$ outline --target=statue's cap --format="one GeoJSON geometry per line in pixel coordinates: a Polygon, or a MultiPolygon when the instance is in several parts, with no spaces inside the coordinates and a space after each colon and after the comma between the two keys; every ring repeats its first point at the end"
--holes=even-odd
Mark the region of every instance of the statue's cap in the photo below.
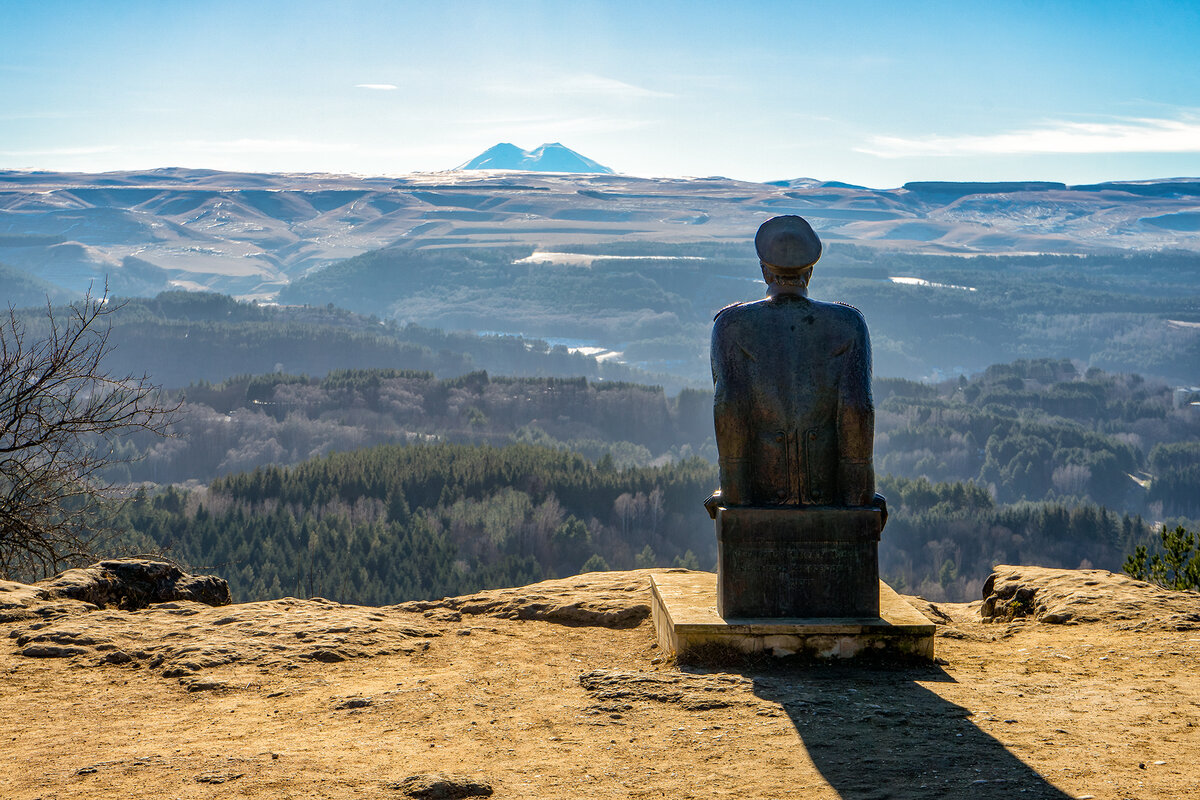
{"type": "Polygon", "coordinates": [[[755,237],[755,245],[760,261],[773,273],[786,276],[799,274],[817,262],[821,256],[822,248],[820,240],[806,220],[798,215],[776,216],[761,225],[755,237]]]}

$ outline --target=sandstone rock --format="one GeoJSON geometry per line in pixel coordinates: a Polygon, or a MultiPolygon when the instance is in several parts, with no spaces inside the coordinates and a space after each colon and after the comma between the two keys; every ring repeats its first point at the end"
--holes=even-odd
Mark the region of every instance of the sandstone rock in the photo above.
{"type": "Polygon", "coordinates": [[[235,780],[243,777],[245,773],[208,773],[196,776],[195,781],[199,783],[212,784],[222,784],[232,780],[235,780]]]}
{"type": "MultiPolygon", "coordinates": [[[[416,613],[288,599],[218,608],[181,600],[132,611],[34,597],[28,610],[57,609],[0,627],[1,720],[10,770],[0,770],[0,797],[421,797],[449,796],[488,783],[496,796],[538,800],[623,797],[845,798],[890,796],[895,800],[1065,798],[1093,792],[1101,775],[1113,796],[1165,800],[1195,796],[1200,749],[1196,665],[1200,656],[1200,633],[1124,630],[1122,626],[1167,625],[1185,606],[1155,606],[1160,595],[1133,584],[1128,597],[1154,601],[1114,624],[982,624],[978,604],[936,604],[954,623],[939,625],[941,666],[751,664],[732,672],[687,672],[663,657],[648,620],[635,629],[588,628],[480,617],[440,623],[416,613]],[[28,637],[26,647],[76,647],[85,652],[71,657],[25,658],[15,640],[28,637]],[[324,647],[350,657],[337,665],[300,657],[324,647]],[[168,681],[162,673],[186,663],[200,672],[168,681]],[[124,666],[100,662],[118,651],[132,658],[124,666]],[[465,773],[442,783],[432,772],[465,773]],[[372,705],[352,709],[348,702],[370,698],[372,705]]],[[[578,579],[636,605],[641,575],[627,573],[578,579]]],[[[1097,573],[1082,576],[1100,609],[1111,609],[1123,586],[1097,573]]],[[[570,604],[585,597],[565,587],[559,597],[570,604]]],[[[1186,594],[1162,592],[1167,601],[1196,602],[1186,594]]],[[[1052,595],[1049,583],[1038,586],[1034,601],[1052,595]]],[[[1017,569],[1031,587],[1036,570],[1017,569]]]]}
{"type": "Polygon", "coordinates": [[[931,602],[920,597],[904,595],[904,599],[924,616],[936,625],[940,626],[953,624],[957,620],[949,613],[939,605],[931,602]]]}
{"type": "Polygon", "coordinates": [[[102,607],[113,606],[128,610],[141,609],[155,603],[174,601],[193,601],[212,606],[229,605],[232,601],[227,581],[215,576],[196,576],[185,573],[170,563],[140,559],[116,559],[103,561],[88,567],[68,570],[36,585],[47,597],[76,599],[102,607]]]}
{"type": "Polygon", "coordinates": [[[0,608],[27,606],[35,602],[48,599],[49,596],[45,589],[35,586],[12,581],[0,580],[0,608]]]}
{"type": "Polygon", "coordinates": [[[980,616],[985,621],[1007,622],[1027,617],[1046,624],[1117,623],[1126,628],[1173,630],[1200,630],[1200,593],[1192,591],[1173,591],[1104,570],[1068,570],[1034,567],[999,565],[984,584],[980,616]]]}
{"type": "Polygon", "coordinates": [[[750,680],[738,676],[712,675],[637,673],[595,670],[579,675],[580,685],[599,700],[611,702],[599,710],[609,710],[612,700],[641,700],[677,704],[692,711],[726,708],[734,705],[757,704],[749,701],[753,684],[750,680]]]}
{"type": "Polygon", "coordinates": [[[393,606],[395,610],[426,613],[431,619],[448,619],[446,611],[474,615],[485,615],[507,619],[539,620],[574,626],[621,628],[635,627],[650,614],[649,597],[649,575],[657,570],[637,570],[624,572],[601,572],[542,582],[523,587],[485,591],[470,595],[443,599],[439,601],[414,601],[393,606]]]}
{"type": "Polygon", "coordinates": [[[72,657],[85,654],[89,652],[86,648],[67,646],[41,645],[31,645],[25,647],[20,651],[20,655],[33,658],[59,658],[72,657]]]}
{"type": "Polygon", "coordinates": [[[400,791],[407,796],[424,800],[459,800],[463,798],[492,796],[493,789],[489,782],[466,775],[443,773],[430,773],[410,776],[401,781],[389,785],[389,788],[400,791]]]}
{"type": "Polygon", "coordinates": [[[45,603],[49,598],[48,592],[44,589],[31,585],[10,581],[0,580],[0,624],[32,619],[38,616],[34,607],[45,603]]]}
{"type": "Polygon", "coordinates": [[[308,662],[332,664],[390,654],[418,654],[428,649],[428,639],[441,634],[437,631],[411,625],[408,618],[398,614],[380,615],[380,609],[289,599],[216,608],[196,602],[178,601],[152,605],[139,611],[125,611],[68,601],[53,601],[29,607],[35,616],[18,622],[7,634],[28,657],[80,658],[80,662],[90,666],[141,664],[191,686],[196,675],[231,663],[289,669],[308,662]],[[70,608],[45,619],[36,614],[48,604],[70,603],[70,608]]]}
{"type": "Polygon", "coordinates": [[[351,710],[365,708],[374,704],[373,698],[369,697],[350,697],[335,705],[335,710],[351,710]]]}

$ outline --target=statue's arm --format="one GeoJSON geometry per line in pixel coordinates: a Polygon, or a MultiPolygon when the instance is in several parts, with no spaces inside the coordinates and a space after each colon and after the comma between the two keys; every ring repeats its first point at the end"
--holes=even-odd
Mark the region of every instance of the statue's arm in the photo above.
{"type": "Polygon", "coordinates": [[[871,351],[868,331],[864,320],[856,314],[853,339],[845,356],[847,360],[842,373],[839,387],[838,438],[839,443],[838,484],[841,504],[847,506],[869,506],[874,504],[875,484],[873,464],[874,412],[871,390],[871,351]]]}
{"type": "Polygon", "coordinates": [[[749,416],[747,407],[746,365],[744,359],[736,359],[732,353],[738,347],[732,335],[720,317],[713,329],[711,357],[714,386],[714,422],[720,472],[720,503],[724,506],[746,505],[750,499],[749,450],[749,416]]]}

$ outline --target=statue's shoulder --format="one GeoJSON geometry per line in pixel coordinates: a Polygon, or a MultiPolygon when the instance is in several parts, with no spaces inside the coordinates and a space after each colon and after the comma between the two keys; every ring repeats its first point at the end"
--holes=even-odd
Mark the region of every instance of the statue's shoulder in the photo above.
{"type": "Polygon", "coordinates": [[[713,319],[716,320],[731,310],[738,307],[744,304],[740,302],[736,302],[728,305],[718,310],[714,315],[713,319]]]}
{"type": "Polygon", "coordinates": [[[863,314],[854,306],[840,302],[814,301],[813,307],[832,329],[843,331],[844,335],[859,338],[867,335],[867,325],[863,314]]]}
{"type": "Polygon", "coordinates": [[[732,316],[737,316],[736,311],[740,309],[747,309],[763,301],[754,301],[752,302],[739,302],[730,304],[717,311],[713,320],[717,320],[733,312],[732,316]]]}
{"type": "Polygon", "coordinates": [[[847,303],[841,302],[835,302],[832,305],[845,309],[845,313],[857,321],[866,321],[862,313],[857,307],[847,303]]]}
{"type": "Polygon", "coordinates": [[[819,308],[831,317],[837,318],[852,323],[866,322],[860,310],[856,307],[847,303],[841,302],[813,301],[813,305],[819,308]]]}

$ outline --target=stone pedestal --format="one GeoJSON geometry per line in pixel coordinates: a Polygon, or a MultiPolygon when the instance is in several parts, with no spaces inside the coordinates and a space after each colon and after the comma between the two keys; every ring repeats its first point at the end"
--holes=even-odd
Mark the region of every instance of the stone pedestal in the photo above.
{"type": "Polygon", "coordinates": [[[886,660],[932,660],[934,656],[934,625],[883,582],[877,582],[875,594],[879,609],[877,616],[858,618],[725,618],[716,611],[717,576],[711,573],[677,570],[651,575],[653,620],[659,645],[664,651],[674,653],[682,661],[702,662],[710,658],[721,660],[730,652],[823,659],[847,659],[867,657],[886,660]]]}
{"type": "Polygon", "coordinates": [[[722,618],[879,618],[880,609],[879,580],[877,551],[883,519],[879,509],[818,507],[796,508],[753,507],[718,508],[715,522],[718,545],[718,582],[716,590],[716,610],[722,618]]]}

